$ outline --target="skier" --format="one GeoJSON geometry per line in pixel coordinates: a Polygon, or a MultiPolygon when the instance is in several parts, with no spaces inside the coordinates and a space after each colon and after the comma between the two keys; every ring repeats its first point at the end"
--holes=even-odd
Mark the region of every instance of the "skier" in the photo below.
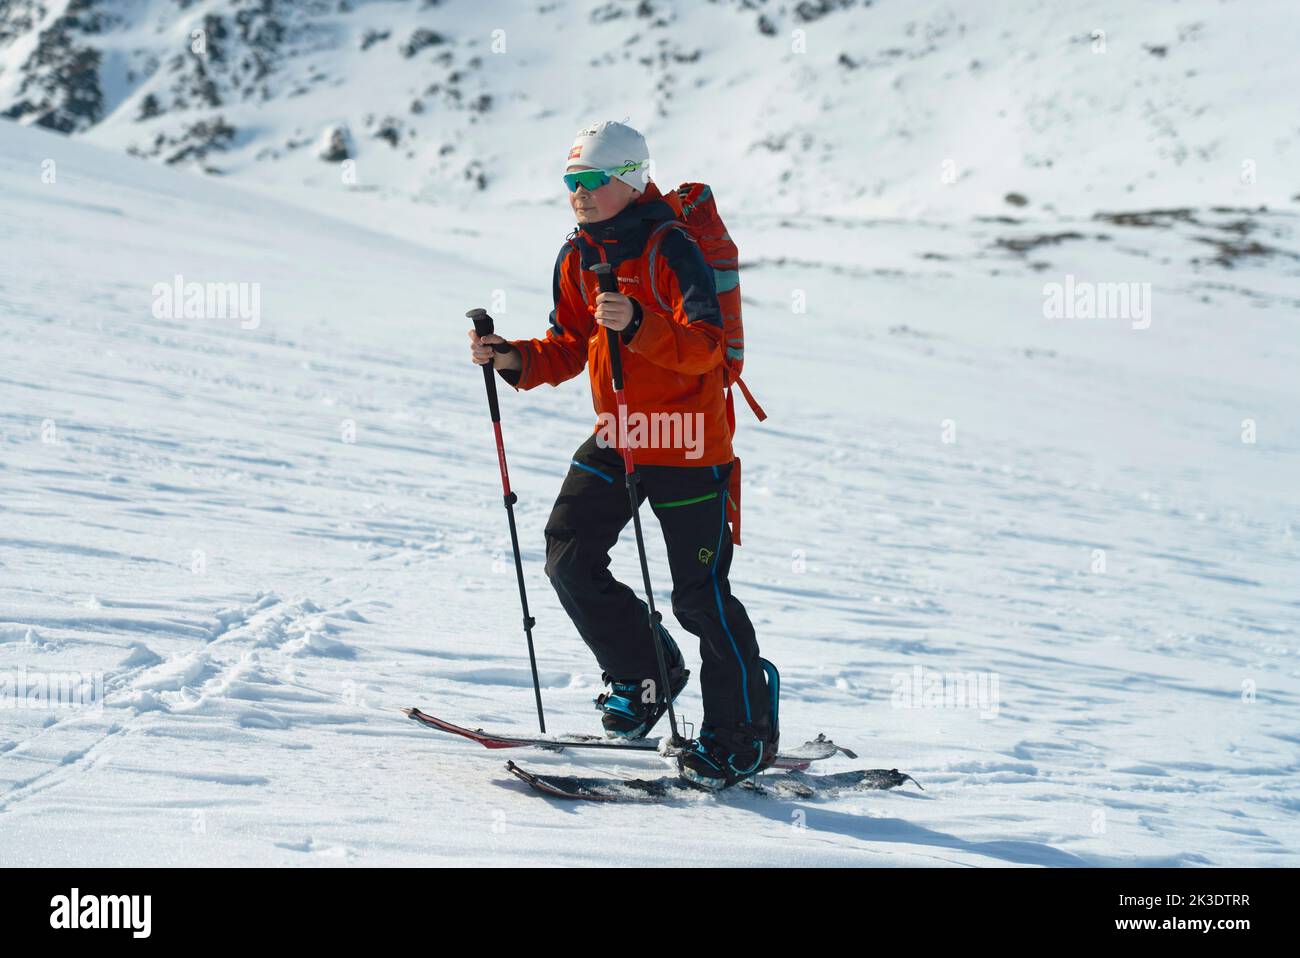
{"type": "Polygon", "coordinates": [[[658,244],[646,249],[653,229],[677,217],[648,174],[649,156],[644,136],[625,124],[608,121],[581,130],[569,151],[564,177],[577,225],[561,248],[553,269],[551,325],[544,338],[511,341],[469,330],[473,363],[492,366],[516,391],[563,383],[588,367],[598,428],[576,450],[546,526],[546,572],[566,612],[595,656],[611,691],[596,698],[607,736],[629,738],[646,737],[667,709],[667,697],[657,693],[660,675],[654,641],[661,641],[674,700],[690,677],[679,648],[661,624],[653,641],[646,603],[609,573],[609,552],[632,517],[622,471],[607,329],[620,335],[629,428],[625,439],[639,470],[638,503],[647,498],[664,534],[673,582],[672,609],[681,626],[700,639],[704,714],[699,735],[677,758],[683,778],[714,790],[732,785],[771,765],[777,750],[775,670],[760,658],[753,625],[727,582],[734,542],[727,521],[727,498],[733,463],[730,428],[724,401],[724,329],[712,271],[695,240],[684,229],[666,228],[658,244]],[[621,292],[600,292],[587,268],[602,261],[613,265],[621,292]]]}

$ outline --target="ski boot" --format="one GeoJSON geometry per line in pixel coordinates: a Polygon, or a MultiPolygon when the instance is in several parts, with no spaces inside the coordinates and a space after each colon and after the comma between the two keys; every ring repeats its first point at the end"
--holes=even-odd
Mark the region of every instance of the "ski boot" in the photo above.
{"type": "MultiPolygon", "coordinates": [[[[646,701],[648,689],[659,687],[659,676],[649,679],[654,686],[645,686],[645,680],[614,678],[607,673],[602,673],[602,681],[611,687],[611,692],[599,695],[595,700],[596,708],[602,712],[602,725],[607,738],[644,739],[667,711],[667,699],[656,694],[651,701],[646,701]]],[[[686,685],[690,675],[678,648],[666,631],[661,626],[671,688],[671,700],[675,701],[686,685]]]]}
{"type": "Polygon", "coordinates": [[[752,778],[773,764],[778,753],[779,743],[778,701],[779,697],[779,674],[773,664],[760,658],[770,697],[770,724],[766,728],[744,723],[728,729],[705,726],[697,739],[677,756],[680,777],[690,784],[708,790],[720,790],[752,778]]]}

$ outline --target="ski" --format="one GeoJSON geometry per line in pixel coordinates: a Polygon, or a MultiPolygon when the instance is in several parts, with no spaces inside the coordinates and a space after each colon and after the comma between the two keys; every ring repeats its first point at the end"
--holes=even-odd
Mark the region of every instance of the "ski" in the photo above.
{"type": "MultiPolygon", "coordinates": [[[[717,793],[699,788],[676,776],[667,776],[651,779],[631,779],[563,776],[535,773],[508,761],[505,768],[534,790],[550,797],[574,801],[615,802],[651,804],[678,799],[700,799],[717,793]]],[[[924,790],[912,776],[894,769],[864,769],[826,775],[810,775],[796,769],[776,776],[767,776],[725,790],[726,795],[739,788],[741,793],[790,800],[798,800],[831,797],[849,792],[892,789],[910,781],[924,790]]]]}
{"type": "MultiPolygon", "coordinates": [[[[571,748],[603,749],[609,751],[658,752],[660,739],[614,740],[594,735],[575,734],[538,736],[534,735],[517,736],[493,734],[480,729],[468,729],[428,714],[414,707],[401,709],[404,715],[425,727],[457,735],[479,743],[489,749],[518,748],[538,748],[555,751],[571,748]]],[[[856,754],[819,734],[816,738],[792,750],[780,753],[774,763],[774,769],[806,769],[810,763],[842,754],[849,758],[857,758],[856,754]]]]}

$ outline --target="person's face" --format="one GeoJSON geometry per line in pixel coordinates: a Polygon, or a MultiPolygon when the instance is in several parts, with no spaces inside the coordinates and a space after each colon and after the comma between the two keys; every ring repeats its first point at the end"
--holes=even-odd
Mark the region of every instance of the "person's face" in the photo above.
{"type": "MultiPolygon", "coordinates": [[[[577,190],[568,194],[571,206],[579,224],[596,223],[610,218],[626,207],[640,192],[619,179],[611,177],[609,182],[594,191],[589,191],[580,185],[577,190]]],[[[590,169],[592,167],[574,164],[567,167],[566,172],[590,169]]]]}

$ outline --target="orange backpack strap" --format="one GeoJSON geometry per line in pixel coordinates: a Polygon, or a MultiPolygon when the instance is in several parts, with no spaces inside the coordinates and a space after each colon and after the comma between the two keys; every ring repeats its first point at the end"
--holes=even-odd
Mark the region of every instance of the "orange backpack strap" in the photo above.
{"type": "Polygon", "coordinates": [[[741,492],[741,458],[735,457],[732,463],[732,470],[728,478],[727,505],[727,513],[732,529],[732,538],[735,546],[741,546],[741,510],[740,506],[741,492]]]}
{"type": "MultiPolygon", "coordinates": [[[[767,417],[765,412],[755,399],[748,388],[740,377],[736,377],[735,383],[740,389],[751,409],[759,421],[764,421],[767,417]]],[[[730,390],[728,390],[728,418],[734,435],[734,414],[731,403],[730,390]]]]}

